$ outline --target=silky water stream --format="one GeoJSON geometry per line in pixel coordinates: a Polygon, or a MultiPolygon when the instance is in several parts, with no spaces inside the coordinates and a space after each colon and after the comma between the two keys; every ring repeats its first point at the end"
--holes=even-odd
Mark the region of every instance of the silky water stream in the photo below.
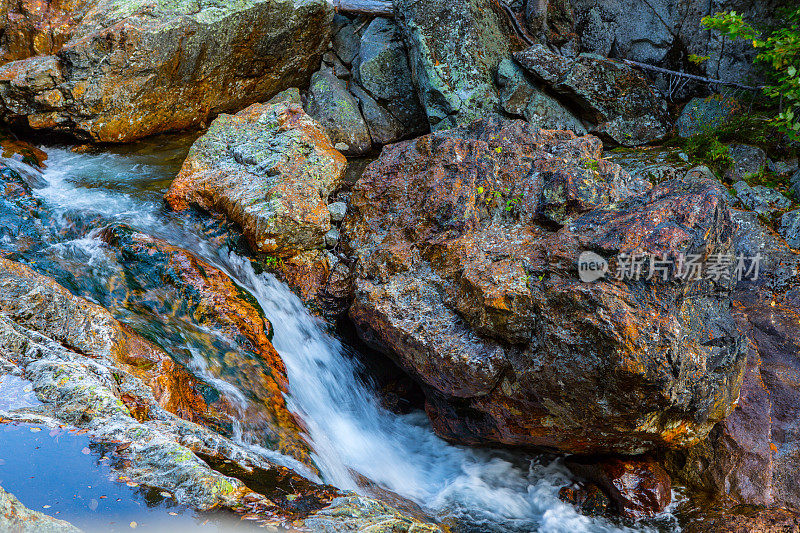
{"type": "MultiPolygon", "coordinates": [[[[129,309],[119,308],[102,293],[108,273],[117,270],[115,255],[99,237],[102,227],[120,222],[184,248],[220,268],[256,299],[274,326],[273,343],[287,366],[289,382],[288,405],[304,422],[322,480],[344,489],[359,490],[355,477],[364,478],[421,506],[426,512],[453,525],[453,531],[488,532],[677,531],[677,520],[669,513],[646,523],[623,523],[583,516],[557,498],[558,489],[572,482],[570,475],[557,459],[524,453],[453,446],[435,436],[421,410],[400,416],[383,408],[373,388],[360,377],[358,353],[307,312],[298,298],[270,274],[257,271],[244,253],[210,243],[180,216],[166,210],[161,199],[185,154],[186,140],[159,139],[137,146],[97,153],[76,153],[64,148],[44,148],[48,155],[47,168],[36,178],[35,194],[51,212],[55,221],[71,228],[60,233],[61,238],[33,252],[20,253],[19,258],[59,280],[75,292],[105,306],[120,319],[158,340],[160,328],[150,316],[138,316],[129,309]]],[[[205,370],[219,355],[191,348],[191,359],[183,362],[234,403],[247,402],[241,384],[209,375],[205,370]]],[[[274,454],[275,460],[302,471],[294,460],[274,454]]]]}

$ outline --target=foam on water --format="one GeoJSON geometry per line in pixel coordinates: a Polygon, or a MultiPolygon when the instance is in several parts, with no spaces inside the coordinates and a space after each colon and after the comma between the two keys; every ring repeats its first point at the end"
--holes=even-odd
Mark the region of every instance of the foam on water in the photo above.
{"type": "MultiPolygon", "coordinates": [[[[558,489],[572,480],[560,461],[504,451],[482,450],[450,445],[434,435],[423,412],[400,416],[383,409],[373,391],[358,378],[356,364],[342,343],[327,332],[287,287],[268,274],[254,272],[251,261],[224,250],[218,250],[196,236],[187,238],[184,231],[170,226],[171,222],[162,214],[160,201],[98,186],[82,186],[82,178],[91,177],[95,185],[100,180],[123,180],[153,171],[130,158],[113,155],[78,155],[62,149],[47,149],[49,157],[44,177],[48,185],[37,192],[51,206],[64,211],[84,210],[114,221],[126,222],[143,231],[158,234],[216,264],[256,298],[274,326],[273,343],[286,364],[290,386],[289,407],[303,419],[324,481],[345,489],[358,490],[355,472],[404,497],[409,498],[439,517],[449,517],[469,530],[485,532],[494,531],[591,532],[632,531],[605,520],[587,518],[557,498],[558,489]]],[[[102,244],[91,235],[60,246],[82,249],[88,262],[103,260],[102,244]]],[[[236,384],[214,383],[237,403],[244,399],[236,384]]],[[[195,353],[193,368],[201,374],[204,366],[203,354],[195,353]]]]}

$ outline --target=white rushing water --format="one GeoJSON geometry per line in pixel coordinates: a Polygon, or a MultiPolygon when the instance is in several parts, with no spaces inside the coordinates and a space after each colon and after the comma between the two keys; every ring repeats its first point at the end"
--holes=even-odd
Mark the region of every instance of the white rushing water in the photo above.
{"type": "MultiPolygon", "coordinates": [[[[561,462],[518,453],[473,449],[450,445],[434,435],[423,412],[400,416],[382,408],[373,391],[358,378],[357,368],[346,347],[306,311],[299,299],[271,275],[255,273],[249,260],[225,250],[218,250],[176,226],[163,214],[159,191],[136,193],[134,183],[165,178],[163,169],[148,164],[136,156],[75,154],[65,149],[47,149],[49,158],[44,177],[48,185],[37,192],[46,203],[60,211],[78,210],[101,215],[104,219],[123,221],[193,251],[226,271],[239,284],[254,295],[275,328],[273,343],[286,364],[290,387],[289,407],[303,419],[324,481],[345,489],[358,490],[353,471],[404,497],[409,498],[437,516],[451,518],[471,531],[601,532],[626,530],[608,521],[584,517],[557,498],[558,489],[572,482],[561,462]]],[[[69,242],[91,261],[103,261],[102,243],[88,236],[69,242]]],[[[217,384],[222,392],[242,401],[235,384],[217,384]]],[[[203,371],[202,354],[194,354],[199,361],[194,370],[203,371]]],[[[95,270],[102,277],[102,267],[95,270]]]]}

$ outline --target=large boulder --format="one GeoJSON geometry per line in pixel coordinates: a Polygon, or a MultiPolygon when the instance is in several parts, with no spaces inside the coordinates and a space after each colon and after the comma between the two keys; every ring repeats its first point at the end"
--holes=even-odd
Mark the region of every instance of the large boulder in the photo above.
{"type": "Polygon", "coordinates": [[[722,503],[800,508],[800,487],[795,476],[800,464],[800,390],[796,377],[800,371],[800,284],[800,255],[786,246],[780,238],[760,223],[755,213],[733,212],[737,225],[736,252],[747,257],[759,257],[758,276],[745,277],[738,282],[733,297],[736,321],[748,340],[749,355],[740,397],[732,414],[714,427],[707,440],[685,452],[671,454],[667,463],[673,474],[687,487],[706,496],[710,495],[722,503]]]}
{"type": "Polygon", "coordinates": [[[326,45],[333,7],[323,0],[250,0],[225,4],[208,0],[193,3],[158,0],[103,0],[93,3],[70,32],[68,42],[50,54],[15,61],[0,67],[0,114],[5,121],[38,130],[62,132],[83,139],[105,142],[125,142],[155,133],[199,125],[211,116],[265,99],[286,88],[307,83],[326,45]]]}
{"type": "Polygon", "coordinates": [[[408,48],[412,75],[432,129],[439,130],[470,122],[488,113],[498,112],[500,103],[494,78],[499,62],[521,46],[513,30],[507,22],[505,14],[497,3],[490,0],[468,0],[456,3],[445,0],[399,0],[394,3],[397,19],[408,48]]]}
{"type": "Polygon", "coordinates": [[[251,247],[257,252],[277,257],[291,257],[301,252],[323,247],[325,233],[332,228],[326,198],[341,183],[347,162],[344,156],[334,149],[326,131],[303,111],[296,90],[265,104],[255,104],[234,115],[221,115],[211,125],[207,133],[194,143],[177,177],[173,182],[165,198],[172,208],[181,211],[194,204],[205,210],[224,215],[240,226],[251,247]]]}
{"type": "Polygon", "coordinates": [[[547,447],[574,453],[641,453],[649,449],[684,447],[700,441],[717,422],[729,414],[740,387],[745,354],[730,313],[729,289],[724,282],[680,278],[673,267],[666,279],[606,279],[586,284],[578,278],[577,265],[580,254],[591,251],[621,269],[620,254],[643,254],[649,259],[694,254],[704,257],[730,252],[732,228],[723,188],[709,180],[670,181],[652,190],[601,158],[601,141],[564,132],[536,131],[522,121],[484,121],[387,147],[355,185],[345,225],[346,244],[355,258],[355,299],[350,314],[364,340],[393,357],[426,389],[428,413],[438,434],[452,441],[473,444],[498,443],[547,447]]]}
{"type": "Polygon", "coordinates": [[[646,78],[626,64],[595,56],[583,54],[575,58],[569,58],[551,51],[542,45],[535,45],[514,55],[523,68],[542,84],[571,102],[594,126],[590,131],[621,145],[632,146],[649,143],[664,138],[669,132],[668,118],[666,101],[656,94],[646,78]]]}

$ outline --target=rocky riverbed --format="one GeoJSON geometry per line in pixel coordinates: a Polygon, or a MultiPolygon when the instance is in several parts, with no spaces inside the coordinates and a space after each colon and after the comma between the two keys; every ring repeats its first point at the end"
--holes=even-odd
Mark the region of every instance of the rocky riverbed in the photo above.
{"type": "MultiPolygon", "coordinates": [[[[735,97],[712,94],[705,83],[676,84],[624,60],[731,81],[757,75],[746,47],[721,47],[713,36],[691,31],[710,8],[702,2],[638,2],[431,0],[332,4],[315,0],[178,1],[148,0],[18,0],[0,6],[0,531],[218,530],[420,532],[800,531],[798,410],[800,406],[800,148],[735,97]],[[689,66],[688,53],[714,58],[689,66]]],[[[713,9],[740,9],[768,25],[774,3],[723,1],[713,9]]]]}

